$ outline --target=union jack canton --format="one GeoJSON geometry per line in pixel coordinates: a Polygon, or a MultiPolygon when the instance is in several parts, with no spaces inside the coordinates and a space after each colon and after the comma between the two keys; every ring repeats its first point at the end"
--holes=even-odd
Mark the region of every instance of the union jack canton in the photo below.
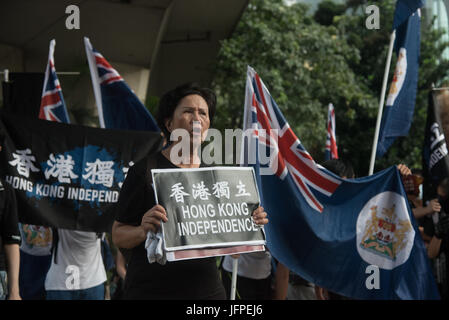
{"type": "Polygon", "coordinates": [[[39,115],[39,119],[41,119],[65,123],[70,123],[68,115],[64,101],[60,83],[56,74],[54,63],[54,58],[55,40],[51,40],[50,44],[48,62],[46,69],[43,89],[39,115]]]}
{"type": "Polygon", "coordinates": [[[330,103],[328,107],[328,111],[327,132],[326,144],[325,153],[325,160],[338,159],[338,151],[336,142],[335,127],[336,129],[335,118],[335,111],[334,107],[332,103],[330,103]]]}
{"type": "MultiPolygon", "coordinates": [[[[270,156],[268,166],[273,174],[284,180],[290,173],[296,186],[310,207],[319,212],[323,212],[323,206],[313,193],[311,188],[329,197],[335,192],[341,182],[330,174],[315,162],[296,136],[285,119],[266,87],[254,69],[248,66],[247,75],[245,104],[244,127],[244,131],[250,129],[251,135],[255,140],[257,146],[262,147],[269,148],[270,152],[270,156]]],[[[254,141],[252,138],[248,141],[254,141]]],[[[241,152],[244,156],[245,152],[241,152]]]]}

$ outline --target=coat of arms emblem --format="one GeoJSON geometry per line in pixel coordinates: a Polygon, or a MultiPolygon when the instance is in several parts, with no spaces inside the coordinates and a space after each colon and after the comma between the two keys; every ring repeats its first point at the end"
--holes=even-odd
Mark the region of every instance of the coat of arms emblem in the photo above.
{"type": "Polygon", "coordinates": [[[403,249],[406,243],[406,233],[413,228],[408,220],[399,220],[395,212],[395,204],[390,208],[382,208],[382,210],[378,210],[378,206],[371,207],[371,217],[368,221],[362,240],[360,244],[361,246],[394,261],[398,252],[403,249]]]}
{"type": "Polygon", "coordinates": [[[398,95],[403,85],[407,71],[407,54],[405,48],[401,48],[398,55],[398,58],[394,75],[389,92],[387,99],[386,106],[392,106],[398,95]]]}
{"type": "Polygon", "coordinates": [[[408,259],[414,243],[415,231],[412,225],[409,210],[405,198],[396,192],[387,191],[376,195],[367,202],[361,211],[357,220],[356,246],[359,254],[364,261],[370,264],[379,266],[381,268],[390,270],[404,263],[408,259]]]}

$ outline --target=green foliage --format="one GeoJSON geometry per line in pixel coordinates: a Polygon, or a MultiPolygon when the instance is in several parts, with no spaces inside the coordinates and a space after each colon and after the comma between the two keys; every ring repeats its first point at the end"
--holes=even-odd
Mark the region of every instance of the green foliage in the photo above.
{"type": "Polygon", "coordinates": [[[145,102],[145,106],[150,113],[155,117],[157,113],[157,109],[159,102],[160,98],[157,96],[155,96],[149,95],[146,100],[145,102]]]}
{"type": "MultiPolygon", "coordinates": [[[[381,17],[381,30],[367,30],[365,25],[364,0],[351,0],[346,3],[345,9],[328,1],[321,4],[313,17],[307,14],[307,7],[300,3],[287,7],[282,0],[252,0],[230,39],[223,41],[216,65],[213,87],[218,97],[218,107],[215,125],[219,130],[242,127],[244,97],[247,65],[252,66],[260,75],[295,133],[307,149],[319,163],[323,159],[326,134],[327,105],[332,102],[336,108],[337,138],[340,157],[351,161],[358,175],[367,175],[384,69],[393,17],[395,1],[369,1],[379,6],[381,17]]],[[[420,75],[415,117],[409,137],[398,140],[384,158],[376,162],[376,170],[402,161],[412,167],[419,165],[421,161],[420,152],[423,140],[428,91],[432,83],[438,83],[447,73],[448,61],[437,61],[447,44],[436,45],[441,33],[433,31],[423,23],[420,75]]],[[[394,71],[395,58],[392,62],[390,80],[394,71]]]]}
{"type": "Polygon", "coordinates": [[[314,20],[318,22],[319,24],[328,26],[333,24],[333,17],[341,15],[345,13],[346,7],[344,4],[338,4],[334,2],[329,0],[325,0],[319,4],[318,10],[316,11],[314,16],[314,20]]]}
{"type": "MultiPolygon", "coordinates": [[[[438,85],[448,74],[449,61],[439,60],[447,44],[438,41],[441,37],[443,31],[435,31],[430,27],[433,21],[426,21],[424,13],[421,30],[421,45],[418,87],[414,116],[411,128],[407,137],[398,138],[383,158],[376,161],[376,169],[379,170],[397,163],[405,163],[411,168],[421,168],[421,152],[423,143],[428,101],[428,94],[433,84],[438,85]]],[[[345,17],[339,20],[339,29],[345,31],[349,45],[358,47],[362,56],[361,63],[351,65],[359,80],[365,82],[374,97],[378,100],[380,96],[389,40],[396,1],[380,1],[350,0],[347,6],[355,12],[363,12],[364,4],[375,4],[380,7],[381,21],[381,30],[369,30],[365,28],[356,28],[364,23],[366,16],[362,14],[354,15],[350,18],[345,17]]],[[[397,57],[394,56],[390,70],[389,83],[393,76],[397,57]]],[[[369,150],[372,146],[373,131],[369,143],[369,150]]],[[[374,130],[375,122],[371,125],[374,130]]],[[[363,162],[369,163],[368,159],[363,162]]]]}

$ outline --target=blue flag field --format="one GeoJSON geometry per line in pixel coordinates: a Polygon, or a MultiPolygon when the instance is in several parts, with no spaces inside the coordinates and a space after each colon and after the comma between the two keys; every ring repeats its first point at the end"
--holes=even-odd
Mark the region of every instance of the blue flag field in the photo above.
{"type": "Polygon", "coordinates": [[[408,202],[399,172],[395,166],[368,177],[353,179],[342,179],[315,163],[291,129],[261,79],[252,68],[248,66],[244,128],[252,130],[251,137],[244,146],[243,154],[250,155],[253,149],[258,156],[253,166],[256,172],[262,204],[269,216],[270,221],[265,227],[268,248],[274,257],[292,271],[310,282],[344,296],[357,299],[440,299],[425,248],[408,202]],[[263,150],[271,150],[271,159],[264,165],[262,159],[263,150]]]}
{"type": "Polygon", "coordinates": [[[415,105],[418,81],[419,60],[420,50],[420,22],[421,18],[420,9],[424,1],[406,0],[408,1],[398,0],[396,7],[393,28],[396,32],[395,49],[398,58],[394,75],[390,88],[386,103],[386,107],[382,115],[382,119],[376,153],[377,158],[382,157],[393,143],[397,137],[403,136],[407,136],[412,122],[415,105]]]}

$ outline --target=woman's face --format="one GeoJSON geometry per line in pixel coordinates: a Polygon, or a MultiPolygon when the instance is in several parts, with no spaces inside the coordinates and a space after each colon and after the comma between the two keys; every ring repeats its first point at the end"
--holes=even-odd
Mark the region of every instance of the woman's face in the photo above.
{"type": "Polygon", "coordinates": [[[166,126],[170,133],[171,132],[176,129],[183,129],[187,130],[189,134],[191,139],[193,139],[193,127],[194,122],[199,122],[201,126],[201,141],[204,141],[205,138],[210,125],[209,113],[209,109],[207,103],[204,98],[196,94],[186,96],[181,99],[176,108],[171,119],[166,120],[166,126]]]}

